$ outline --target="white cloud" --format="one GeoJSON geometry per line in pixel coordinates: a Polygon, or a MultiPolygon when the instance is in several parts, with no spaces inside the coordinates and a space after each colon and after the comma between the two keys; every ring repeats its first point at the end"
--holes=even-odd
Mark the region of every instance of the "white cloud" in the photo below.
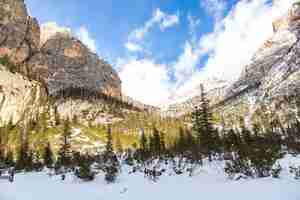
{"type": "MultiPolygon", "coordinates": [[[[194,95],[197,88],[201,82],[207,83],[209,87],[219,79],[223,80],[232,81],[238,78],[243,68],[248,64],[255,53],[267,39],[271,37],[273,33],[272,26],[273,21],[287,12],[294,0],[278,0],[276,5],[272,5],[269,0],[240,0],[223,19],[215,20],[214,31],[203,36],[197,40],[191,39],[186,41],[182,54],[172,63],[168,66],[155,63],[152,59],[146,60],[131,60],[122,66],[126,66],[121,74],[121,78],[125,80],[123,86],[125,93],[141,101],[154,105],[159,105],[166,103],[175,98],[186,97],[194,95]],[[200,70],[197,65],[203,56],[208,56],[207,61],[200,70]],[[175,77],[175,80],[171,81],[171,77],[175,77]]],[[[222,11],[221,7],[216,6],[215,12],[222,11]]]]}
{"type": "Polygon", "coordinates": [[[143,50],[141,46],[133,42],[128,41],[125,45],[125,47],[126,47],[128,51],[135,52],[142,51],[143,50]]]}
{"type": "MultiPolygon", "coordinates": [[[[59,33],[65,35],[66,37],[70,37],[74,36],[74,33],[71,28],[58,25],[56,22],[48,22],[41,25],[41,45],[45,43],[48,39],[59,33]]],[[[75,36],[80,40],[84,43],[83,44],[87,45],[90,50],[94,52],[96,52],[97,48],[96,44],[96,40],[91,37],[90,34],[85,26],[80,26],[75,32],[75,36]]]]}
{"type": "Polygon", "coordinates": [[[152,18],[150,19],[141,27],[132,31],[129,35],[128,40],[124,45],[127,49],[128,50],[132,52],[143,52],[144,50],[142,46],[143,46],[143,41],[146,35],[150,32],[153,27],[158,26],[162,32],[171,27],[178,24],[179,22],[179,15],[177,14],[168,14],[162,11],[158,8],[159,9],[156,9],[152,16],[152,18]]]}
{"type": "Polygon", "coordinates": [[[272,22],[287,11],[293,1],[291,0],[284,0],[278,1],[278,5],[274,6],[270,5],[268,0],[254,0],[250,1],[240,1],[221,22],[216,22],[214,32],[207,35],[202,38],[199,43],[199,47],[203,50],[208,52],[209,58],[204,68],[205,73],[209,76],[221,77],[230,80],[234,80],[239,76],[241,71],[250,61],[253,55],[267,39],[271,37],[273,33],[272,26],[272,22]]]}
{"type": "Polygon", "coordinates": [[[97,51],[96,40],[91,37],[89,31],[88,33],[88,29],[84,26],[82,26],[75,32],[77,33],[75,33],[79,40],[81,40],[84,44],[88,46],[88,47],[91,51],[95,52],[97,51]]]}
{"type": "Polygon", "coordinates": [[[179,19],[178,14],[174,15],[168,15],[164,13],[162,13],[162,18],[160,26],[160,29],[163,31],[168,28],[173,26],[179,23],[179,19]]]}
{"type": "Polygon", "coordinates": [[[130,59],[122,66],[119,72],[120,77],[122,81],[122,89],[125,94],[131,97],[136,100],[140,101],[144,103],[157,106],[167,101],[169,96],[170,81],[169,79],[167,65],[157,64],[153,61],[148,59],[138,60],[134,59],[130,59]]]}
{"type": "Polygon", "coordinates": [[[199,57],[200,59],[201,52],[196,49],[193,49],[192,45],[190,42],[186,42],[183,53],[182,53],[172,67],[174,71],[174,75],[176,79],[176,84],[177,86],[180,85],[190,77],[191,77],[196,70],[197,64],[199,61],[199,57]]]}
{"type": "Polygon", "coordinates": [[[213,16],[215,20],[216,21],[220,20],[223,16],[227,5],[226,0],[201,0],[201,5],[206,9],[207,13],[213,16]]]}
{"type": "Polygon", "coordinates": [[[141,27],[135,30],[130,34],[129,39],[132,40],[142,40],[149,31],[156,25],[158,25],[162,31],[175,25],[179,23],[179,18],[178,14],[174,15],[168,14],[162,11],[159,8],[154,11],[152,18],[145,23],[144,26],[141,27]]]}

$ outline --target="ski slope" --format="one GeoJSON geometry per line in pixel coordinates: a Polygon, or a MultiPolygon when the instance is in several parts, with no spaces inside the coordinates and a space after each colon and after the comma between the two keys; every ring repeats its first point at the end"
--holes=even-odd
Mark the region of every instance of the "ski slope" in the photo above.
{"type": "Polygon", "coordinates": [[[222,170],[222,163],[215,162],[212,164],[207,164],[198,170],[196,176],[190,177],[186,174],[180,175],[164,174],[157,182],[153,182],[144,177],[141,173],[132,174],[128,175],[128,171],[125,167],[116,184],[105,184],[103,175],[99,175],[93,182],[83,182],[75,178],[70,174],[65,181],[61,181],[59,176],[48,177],[47,172],[19,174],[17,175],[14,184],[4,180],[0,180],[0,200],[142,200],[169,200],[259,200],[300,200],[300,181],[293,178],[293,175],[288,172],[288,167],[292,165],[300,165],[300,157],[296,158],[288,156],[284,159],[280,160],[280,163],[284,169],[280,179],[269,178],[255,179],[251,179],[236,181],[228,180],[222,170]]]}

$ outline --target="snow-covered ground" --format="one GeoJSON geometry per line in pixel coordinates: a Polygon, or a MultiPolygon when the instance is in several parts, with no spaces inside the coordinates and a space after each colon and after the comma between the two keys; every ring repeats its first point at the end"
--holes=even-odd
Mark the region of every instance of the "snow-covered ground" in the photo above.
{"type": "Polygon", "coordinates": [[[280,179],[268,178],[243,180],[237,181],[228,180],[222,170],[222,163],[217,163],[211,164],[199,169],[196,175],[192,177],[188,177],[188,175],[170,175],[166,173],[156,182],[152,182],[139,173],[128,175],[128,171],[124,169],[116,184],[106,184],[102,175],[97,176],[96,180],[92,182],[82,182],[69,175],[65,181],[61,181],[59,177],[48,177],[45,172],[20,174],[17,175],[14,184],[4,180],[0,180],[0,200],[154,200],[195,200],[201,199],[208,200],[300,200],[300,181],[294,180],[293,175],[289,173],[288,167],[292,165],[300,166],[300,157],[296,158],[289,156],[279,162],[284,169],[280,179]]]}

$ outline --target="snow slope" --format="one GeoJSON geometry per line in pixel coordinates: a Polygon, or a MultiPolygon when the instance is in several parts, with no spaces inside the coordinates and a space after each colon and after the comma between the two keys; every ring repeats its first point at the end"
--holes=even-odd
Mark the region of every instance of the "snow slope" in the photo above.
{"type": "Polygon", "coordinates": [[[234,181],[228,180],[222,171],[222,163],[216,163],[208,165],[198,170],[197,174],[193,178],[186,175],[172,175],[166,174],[161,177],[158,182],[152,182],[139,173],[128,175],[128,170],[124,169],[117,183],[108,185],[104,181],[103,175],[99,175],[94,182],[82,182],[70,175],[67,178],[63,183],[58,176],[49,178],[45,172],[35,173],[18,174],[14,183],[10,183],[0,179],[0,200],[142,200],[169,200],[199,200],[260,200],[300,200],[300,181],[294,180],[292,174],[289,174],[288,167],[292,165],[300,166],[300,157],[296,158],[289,156],[281,160],[280,162],[284,170],[280,179],[269,178],[234,181]]]}

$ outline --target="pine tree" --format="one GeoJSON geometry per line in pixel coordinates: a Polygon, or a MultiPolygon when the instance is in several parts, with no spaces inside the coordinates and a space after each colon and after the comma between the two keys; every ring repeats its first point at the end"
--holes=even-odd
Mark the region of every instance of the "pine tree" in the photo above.
{"type": "Polygon", "coordinates": [[[161,156],[162,151],[161,146],[161,141],[160,134],[157,128],[155,127],[153,127],[152,143],[152,149],[153,147],[152,151],[153,151],[152,153],[156,156],[161,156]]]}
{"type": "Polygon", "coordinates": [[[19,150],[17,154],[17,158],[16,167],[17,170],[22,170],[28,167],[29,161],[29,147],[27,138],[27,128],[26,126],[24,127],[20,127],[20,145],[19,150]]]}
{"type": "Polygon", "coordinates": [[[123,148],[120,138],[120,136],[117,136],[116,141],[116,146],[115,144],[117,152],[121,154],[123,153],[123,148]]]}
{"type": "Polygon", "coordinates": [[[61,122],[57,107],[58,106],[54,106],[54,118],[55,124],[56,126],[60,125],[61,122]]]}
{"type": "Polygon", "coordinates": [[[105,170],[106,174],[105,175],[105,181],[106,179],[107,183],[111,183],[115,182],[116,179],[120,169],[120,165],[118,159],[113,150],[113,147],[112,142],[113,144],[112,137],[111,128],[109,128],[107,132],[107,139],[106,148],[104,154],[105,170]]]}
{"type": "Polygon", "coordinates": [[[94,174],[91,169],[91,163],[87,156],[82,156],[79,154],[80,155],[78,161],[78,163],[79,169],[75,171],[75,174],[77,177],[86,181],[90,181],[94,179],[94,174]]]}
{"type": "Polygon", "coordinates": [[[12,151],[8,150],[6,154],[4,162],[6,166],[11,167],[9,166],[14,166],[15,165],[13,153],[12,151]]]}
{"type": "Polygon", "coordinates": [[[184,130],[182,127],[180,127],[179,132],[179,136],[177,140],[176,139],[175,149],[176,147],[176,152],[180,154],[181,155],[183,155],[186,150],[186,138],[184,130]]]}
{"type": "Polygon", "coordinates": [[[211,160],[212,162],[213,142],[213,136],[212,136],[214,131],[212,123],[212,114],[210,113],[209,106],[209,102],[204,92],[204,88],[202,84],[201,86],[201,98],[200,105],[196,107],[194,111],[192,113],[192,121],[193,125],[192,129],[195,134],[196,134],[198,139],[199,151],[206,156],[208,156],[210,162],[211,160]]]}
{"type": "Polygon", "coordinates": [[[141,129],[140,144],[140,152],[139,150],[140,155],[139,159],[143,162],[146,161],[148,152],[148,142],[147,138],[143,129],[141,129]]]}
{"type": "Polygon", "coordinates": [[[4,137],[3,137],[5,133],[4,134],[4,130],[1,126],[0,128],[0,163],[1,165],[4,161],[5,157],[5,146],[4,137]]]}
{"type": "Polygon", "coordinates": [[[160,137],[160,153],[163,154],[166,152],[165,136],[166,135],[162,132],[161,132],[160,137]]]}
{"type": "Polygon", "coordinates": [[[44,164],[46,167],[51,168],[53,167],[53,162],[54,164],[53,157],[53,153],[49,142],[48,142],[44,150],[43,158],[44,164]]]}
{"type": "Polygon", "coordinates": [[[56,169],[58,169],[62,167],[68,168],[71,167],[72,161],[72,156],[70,140],[71,136],[71,129],[69,120],[66,120],[64,123],[64,127],[62,135],[62,144],[60,148],[58,153],[58,157],[56,165],[56,169]]]}

